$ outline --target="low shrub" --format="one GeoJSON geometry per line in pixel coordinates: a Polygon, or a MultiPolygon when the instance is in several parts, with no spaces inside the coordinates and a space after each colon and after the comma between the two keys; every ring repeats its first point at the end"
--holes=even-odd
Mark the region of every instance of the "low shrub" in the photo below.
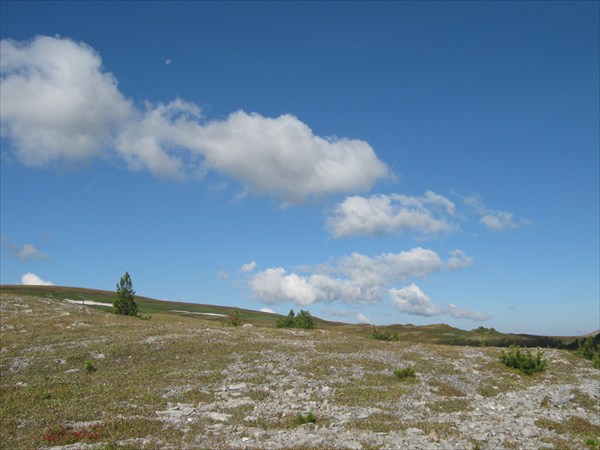
{"type": "Polygon", "coordinates": [[[600,448],[600,440],[591,438],[585,440],[585,444],[592,449],[595,449],[600,448]]]}
{"type": "Polygon", "coordinates": [[[36,441],[45,446],[47,445],[58,446],[68,445],[82,442],[95,442],[101,438],[101,425],[95,425],[90,429],[74,430],[64,426],[53,427],[48,429],[45,433],[38,437],[36,437],[36,441]]]}
{"type": "Polygon", "coordinates": [[[379,332],[375,326],[373,324],[373,331],[372,335],[373,339],[377,340],[386,341],[397,341],[399,340],[399,336],[397,332],[392,333],[388,332],[379,332]]]}
{"type": "Polygon", "coordinates": [[[97,368],[94,366],[93,361],[88,359],[89,360],[86,360],[84,364],[84,368],[87,373],[91,373],[96,372],[97,368]]]}
{"type": "Polygon", "coordinates": [[[416,377],[416,373],[413,367],[407,367],[405,368],[399,369],[394,371],[394,374],[397,378],[402,379],[412,378],[416,377]]]}
{"type": "Polygon", "coordinates": [[[299,426],[304,424],[311,423],[316,423],[316,416],[311,412],[309,412],[309,413],[305,415],[299,413],[295,418],[295,424],[299,426]]]}
{"type": "Polygon", "coordinates": [[[517,369],[528,375],[545,370],[547,366],[547,361],[544,357],[544,353],[538,348],[535,355],[527,348],[526,352],[522,352],[520,347],[514,345],[509,347],[508,351],[502,351],[501,356],[501,360],[506,366],[517,369]]]}
{"type": "Polygon", "coordinates": [[[592,361],[595,368],[600,368],[600,344],[594,346],[594,338],[590,337],[586,337],[585,341],[579,341],[577,350],[575,350],[575,354],[584,358],[592,361]]]}

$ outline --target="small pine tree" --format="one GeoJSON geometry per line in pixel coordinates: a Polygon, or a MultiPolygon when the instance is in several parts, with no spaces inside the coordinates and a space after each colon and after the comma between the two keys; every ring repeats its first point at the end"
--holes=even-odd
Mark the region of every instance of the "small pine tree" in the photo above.
{"type": "Polygon", "coordinates": [[[308,329],[314,329],[314,322],[312,317],[309,311],[300,310],[294,321],[295,328],[308,329]]]}
{"type": "Polygon", "coordinates": [[[239,316],[238,308],[236,307],[229,312],[227,324],[228,326],[232,326],[236,327],[241,325],[241,320],[239,316]]]}
{"type": "Polygon", "coordinates": [[[126,272],[117,285],[117,297],[113,303],[113,309],[116,314],[134,316],[138,315],[138,306],[134,299],[135,292],[133,289],[132,281],[130,275],[126,272]]]}
{"type": "Polygon", "coordinates": [[[287,316],[282,317],[278,319],[277,324],[277,328],[291,328],[314,329],[314,321],[309,311],[300,310],[300,312],[296,315],[292,309],[287,316]]]}
{"type": "Polygon", "coordinates": [[[293,309],[291,309],[288,315],[280,318],[277,321],[277,327],[280,328],[290,328],[294,327],[294,324],[295,314],[293,309]]]}

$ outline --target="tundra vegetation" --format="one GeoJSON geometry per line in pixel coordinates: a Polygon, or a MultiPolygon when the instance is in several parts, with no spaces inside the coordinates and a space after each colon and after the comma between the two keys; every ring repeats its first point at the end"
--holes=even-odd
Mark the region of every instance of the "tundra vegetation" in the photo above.
{"type": "MultiPolygon", "coordinates": [[[[2,287],[0,302],[1,332],[0,369],[0,448],[124,449],[201,448],[459,448],[596,449],[600,438],[600,372],[591,361],[568,350],[544,348],[545,370],[526,374],[502,363],[502,349],[492,345],[479,346],[480,331],[453,335],[471,342],[470,346],[440,345],[440,341],[456,330],[446,326],[387,328],[399,332],[399,341],[372,340],[371,326],[328,323],[312,316],[314,329],[277,329],[277,316],[238,309],[240,319],[254,327],[227,327],[229,308],[159,302],[137,296],[141,313],[152,313],[152,320],[141,320],[110,313],[111,293],[55,287],[2,287]],[[418,375],[400,383],[394,371],[416,367],[418,375]],[[67,301],[85,299],[104,302],[106,306],[89,306],[67,301]]],[[[497,332],[488,334],[494,339],[514,339],[497,332]]]]}

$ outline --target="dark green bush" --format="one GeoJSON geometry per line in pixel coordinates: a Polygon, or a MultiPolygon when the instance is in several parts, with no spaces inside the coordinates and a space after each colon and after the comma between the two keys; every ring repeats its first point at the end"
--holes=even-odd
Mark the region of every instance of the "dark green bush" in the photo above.
{"type": "Polygon", "coordinates": [[[299,413],[295,418],[295,424],[297,425],[301,425],[309,423],[316,423],[316,416],[311,412],[309,412],[309,413],[305,415],[299,413]]]}
{"type": "Polygon", "coordinates": [[[309,311],[300,310],[300,311],[297,315],[294,320],[295,326],[296,328],[307,329],[314,329],[314,322],[312,317],[309,311]]]}
{"type": "Polygon", "coordinates": [[[538,348],[535,356],[528,348],[525,353],[521,351],[520,347],[514,345],[509,347],[508,352],[502,351],[501,356],[501,361],[509,367],[518,369],[528,375],[545,370],[547,366],[547,362],[542,351],[538,348]]]}
{"type": "Polygon", "coordinates": [[[300,312],[296,315],[292,309],[288,315],[284,317],[279,318],[277,322],[277,328],[290,328],[313,329],[314,327],[314,321],[309,311],[300,310],[300,312]]]}
{"type": "Polygon", "coordinates": [[[575,350],[575,354],[592,361],[595,368],[600,368],[600,344],[594,346],[594,340],[592,337],[588,337],[583,341],[579,341],[577,350],[575,350]]]}
{"type": "Polygon", "coordinates": [[[406,367],[406,368],[395,370],[394,373],[395,376],[400,379],[412,378],[416,377],[416,374],[415,370],[411,367],[406,367]]]}

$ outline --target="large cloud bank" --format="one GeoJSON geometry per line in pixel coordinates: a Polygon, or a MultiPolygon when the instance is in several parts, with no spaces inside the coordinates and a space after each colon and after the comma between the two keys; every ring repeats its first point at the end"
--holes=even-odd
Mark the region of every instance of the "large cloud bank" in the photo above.
{"type": "Polygon", "coordinates": [[[458,318],[463,317],[475,320],[484,320],[485,316],[451,305],[445,308],[437,307],[414,283],[400,290],[390,286],[396,283],[405,281],[410,278],[423,278],[433,272],[445,270],[456,270],[470,264],[472,259],[459,250],[452,251],[452,257],[445,261],[433,250],[417,247],[407,251],[396,253],[387,253],[372,257],[357,253],[353,253],[340,259],[335,266],[322,265],[305,274],[289,273],[282,267],[273,267],[255,274],[251,279],[249,285],[255,299],[270,304],[275,304],[290,301],[300,306],[308,306],[316,303],[343,302],[353,304],[373,304],[388,298],[403,313],[427,316],[441,314],[449,314],[458,318]]]}
{"type": "Polygon", "coordinates": [[[163,104],[154,105],[147,103],[142,111],[120,92],[116,78],[103,69],[100,55],[86,44],[58,37],[39,36],[28,42],[1,40],[0,48],[2,62],[1,87],[1,113],[2,135],[9,138],[20,161],[29,166],[85,161],[94,158],[120,158],[133,170],[148,170],[158,177],[185,178],[191,174],[212,169],[237,179],[248,193],[274,195],[290,203],[300,202],[311,196],[369,190],[376,180],[388,176],[388,168],[377,156],[368,143],[357,139],[317,137],[307,125],[294,116],[287,114],[274,118],[237,110],[224,120],[206,121],[195,104],[179,99],[163,104]]]}

